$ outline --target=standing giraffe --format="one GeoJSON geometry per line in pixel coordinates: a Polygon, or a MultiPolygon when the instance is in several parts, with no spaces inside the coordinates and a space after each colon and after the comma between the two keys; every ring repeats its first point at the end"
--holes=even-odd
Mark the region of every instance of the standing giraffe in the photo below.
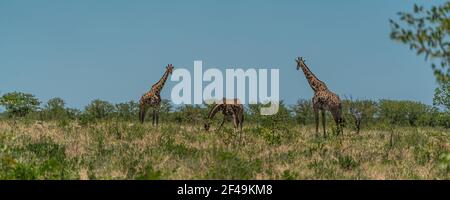
{"type": "Polygon", "coordinates": [[[207,122],[205,122],[204,127],[207,132],[210,128],[211,122],[217,112],[221,111],[224,116],[222,121],[218,129],[216,130],[219,130],[223,125],[225,121],[228,116],[232,116],[235,130],[239,129],[239,131],[242,131],[242,127],[244,119],[244,108],[243,106],[238,99],[226,99],[224,98],[222,102],[220,102],[213,107],[209,112],[207,122]]]}
{"type": "Polygon", "coordinates": [[[140,119],[141,123],[144,123],[144,119],[147,111],[149,108],[153,108],[152,119],[152,125],[157,125],[159,121],[159,114],[160,104],[161,100],[160,93],[169,75],[172,74],[174,68],[172,64],[168,64],[170,65],[167,65],[166,70],[164,74],[160,80],[151,87],[151,90],[143,95],[140,100],[140,119]]]}
{"type": "Polygon", "coordinates": [[[331,112],[334,120],[337,126],[337,133],[340,134],[342,130],[342,125],[343,121],[342,114],[342,108],[339,96],[329,90],[324,82],[320,81],[310,70],[305,63],[305,60],[299,56],[296,60],[297,64],[297,71],[301,68],[310,86],[314,92],[314,95],[312,99],[316,128],[316,134],[318,134],[319,122],[319,111],[321,111],[323,128],[324,133],[324,137],[326,137],[326,124],[325,126],[326,118],[326,112],[327,110],[331,112]]]}

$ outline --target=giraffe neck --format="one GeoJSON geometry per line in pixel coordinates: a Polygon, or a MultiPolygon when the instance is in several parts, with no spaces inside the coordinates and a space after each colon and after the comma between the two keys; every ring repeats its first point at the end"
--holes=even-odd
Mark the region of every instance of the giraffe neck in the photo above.
{"type": "Polygon", "coordinates": [[[310,86],[313,90],[315,92],[321,91],[323,90],[327,90],[327,88],[326,84],[319,80],[311,71],[306,65],[307,64],[301,64],[300,67],[301,67],[304,74],[310,86]]]}
{"type": "Polygon", "coordinates": [[[217,104],[219,105],[215,105],[208,115],[208,120],[212,120],[216,114],[220,109],[219,109],[222,104],[217,104]]]}
{"type": "Polygon", "coordinates": [[[159,81],[155,84],[152,86],[152,90],[156,93],[159,94],[164,86],[167,79],[169,75],[169,71],[167,69],[166,71],[159,81]]]}

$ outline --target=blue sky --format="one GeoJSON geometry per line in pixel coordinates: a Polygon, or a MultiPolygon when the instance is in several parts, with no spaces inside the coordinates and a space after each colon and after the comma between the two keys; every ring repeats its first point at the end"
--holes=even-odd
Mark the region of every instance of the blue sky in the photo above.
{"type": "MultiPolygon", "coordinates": [[[[312,71],[337,94],[367,99],[409,99],[431,104],[434,89],[436,84],[429,64],[409,50],[407,46],[391,41],[389,37],[390,29],[388,19],[396,17],[397,11],[410,11],[414,3],[426,5],[445,1],[427,1],[387,0],[367,1],[351,0],[333,1],[329,0],[315,1],[124,1],[50,1],[46,0],[34,1],[16,1],[0,0],[0,95],[12,91],[22,91],[34,94],[44,102],[50,98],[59,97],[65,99],[69,107],[82,108],[94,99],[98,98],[115,103],[138,99],[164,72],[166,64],[173,63],[175,67],[193,69],[193,60],[203,60],[205,68],[214,67],[223,69],[233,67],[247,68],[254,67],[280,69],[280,96],[290,105],[300,98],[310,99],[313,94],[303,74],[295,69],[295,56],[303,56],[312,71]]],[[[171,88],[177,83],[168,81],[162,96],[169,99],[171,88]]]]}

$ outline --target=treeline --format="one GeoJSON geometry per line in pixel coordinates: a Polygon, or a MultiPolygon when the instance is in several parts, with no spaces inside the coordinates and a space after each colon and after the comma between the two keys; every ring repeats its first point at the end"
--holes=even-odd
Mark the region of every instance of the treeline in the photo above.
{"type": "MultiPolygon", "coordinates": [[[[433,127],[440,126],[448,128],[450,127],[450,113],[447,111],[442,111],[436,107],[424,104],[420,102],[404,100],[391,100],[383,99],[378,101],[370,100],[357,100],[353,101],[349,100],[343,100],[343,111],[345,122],[351,126],[354,120],[350,108],[356,109],[361,112],[361,122],[363,126],[369,126],[382,124],[408,126],[428,126],[433,127]]],[[[309,124],[314,122],[314,115],[311,102],[306,100],[300,100],[291,108],[295,114],[294,117],[298,123],[305,124],[309,124]]]]}
{"type": "MultiPolygon", "coordinates": [[[[31,94],[16,92],[11,92],[3,95],[0,99],[0,105],[4,107],[6,111],[0,114],[1,118],[19,118],[46,121],[51,120],[66,121],[75,120],[82,124],[94,123],[99,121],[110,120],[117,120],[134,122],[138,122],[138,118],[139,106],[137,102],[133,101],[115,104],[101,100],[94,100],[82,110],[70,108],[67,108],[64,100],[60,98],[53,98],[44,103],[31,94]]],[[[347,127],[353,127],[354,119],[349,108],[358,109],[361,113],[361,123],[363,127],[373,126],[382,124],[389,125],[412,126],[450,127],[450,113],[447,111],[442,111],[435,107],[418,102],[412,101],[384,100],[375,101],[371,100],[343,100],[343,112],[345,121],[347,127]]],[[[280,124],[298,124],[307,125],[314,124],[314,116],[311,101],[301,99],[294,105],[288,106],[281,102],[279,111],[276,115],[270,116],[262,116],[259,114],[260,108],[265,105],[250,105],[246,106],[246,123],[267,124],[272,124],[271,126],[280,126],[280,124]]],[[[168,121],[196,125],[203,123],[208,113],[211,106],[188,105],[176,106],[172,105],[169,100],[163,100],[161,104],[160,114],[161,122],[168,121]]],[[[332,119],[329,113],[327,118],[330,124],[332,119]]],[[[218,115],[219,120],[222,117],[218,115]]]]}

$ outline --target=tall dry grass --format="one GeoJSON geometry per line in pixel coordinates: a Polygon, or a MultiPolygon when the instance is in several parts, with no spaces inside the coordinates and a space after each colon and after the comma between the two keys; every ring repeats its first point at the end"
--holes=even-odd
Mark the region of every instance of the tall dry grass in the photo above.
{"type": "Polygon", "coordinates": [[[57,122],[24,122],[0,121],[0,179],[450,179],[450,170],[440,158],[450,151],[450,134],[448,129],[417,127],[381,127],[371,130],[362,130],[359,135],[346,128],[344,137],[330,134],[328,138],[316,137],[311,126],[290,126],[288,133],[280,132],[275,134],[257,126],[246,124],[241,142],[229,125],[219,132],[205,132],[201,128],[173,123],[163,123],[157,128],[151,126],[119,121],[111,121],[81,126],[74,122],[62,125],[57,122]]]}

